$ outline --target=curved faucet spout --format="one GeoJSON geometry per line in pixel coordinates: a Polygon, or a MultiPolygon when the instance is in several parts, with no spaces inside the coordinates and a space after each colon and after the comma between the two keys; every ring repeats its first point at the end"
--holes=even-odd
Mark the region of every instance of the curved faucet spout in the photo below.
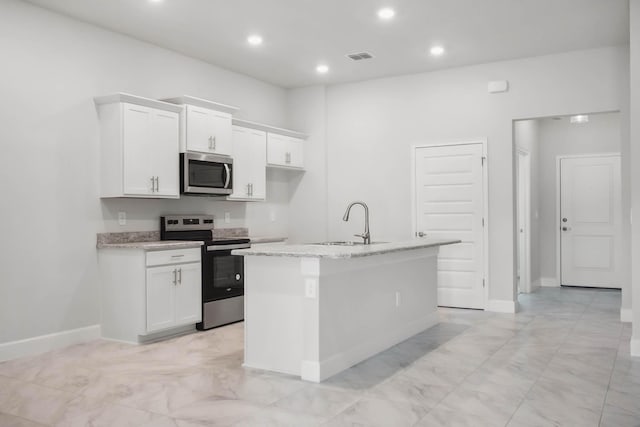
{"type": "Polygon", "coordinates": [[[368,207],[365,202],[359,201],[355,201],[349,204],[343,217],[343,221],[348,221],[351,208],[357,204],[363,206],[365,215],[365,229],[363,234],[356,234],[355,236],[364,238],[364,244],[366,245],[370,244],[369,218],[369,211],[368,207]]]}

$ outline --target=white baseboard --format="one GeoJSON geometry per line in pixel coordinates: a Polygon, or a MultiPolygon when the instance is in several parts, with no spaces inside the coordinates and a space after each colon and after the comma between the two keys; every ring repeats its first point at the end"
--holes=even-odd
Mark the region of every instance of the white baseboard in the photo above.
{"type": "Polygon", "coordinates": [[[640,339],[631,339],[630,344],[630,352],[631,356],[638,357],[640,357],[640,339]]]}
{"type": "Polygon", "coordinates": [[[0,344],[0,361],[2,361],[39,354],[71,345],[93,340],[100,338],[100,325],[93,325],[87,327],[64,331],[56,333],[10,342],[0,344]]]}
{"type": "Polygon", "coordinates": [[[621,322],[624,322],[629,323],[633,322],[633,318],[632,309],[621,308],[620,311],[620,318],[621,322]]]}
{"type": "Polygon", "coordinates": [[[540,280],[540,286],[543,287],[560,287],[560,284],[557,278],[553,277],[541,277],[540,280]]]}
{"type": "Polygon", "coordinates": [[[486,311],[492,312],[505,313],[515,313],[519,310],[519,305],[518,301],[500,300],[488,300],[487,304],[486,311]]]}

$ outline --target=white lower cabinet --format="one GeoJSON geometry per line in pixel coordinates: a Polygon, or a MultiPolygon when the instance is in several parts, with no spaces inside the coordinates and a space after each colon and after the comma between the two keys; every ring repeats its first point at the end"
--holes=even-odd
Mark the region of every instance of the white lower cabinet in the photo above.
{"type": "Polygon", "coordinates": [[[201,288],[200,283],[201,267],[200,263],[190,263],[156,267],[148,267],[146,273],[146,332],[152,332],[176,326],[199,322],[201,318],[200,296],[201,288]]]}
{"type": "Polygon", "coordinates": [[[175,334],[177,328],[190,327],[201,321],[201,274],[200,249],[196,248],[149,251],[142,249],[108,248],[99,250],[99,261],[102,279],[101,299],[102,309],[101,323],[103,338],[137,343],[167,335],[175,334]]]}

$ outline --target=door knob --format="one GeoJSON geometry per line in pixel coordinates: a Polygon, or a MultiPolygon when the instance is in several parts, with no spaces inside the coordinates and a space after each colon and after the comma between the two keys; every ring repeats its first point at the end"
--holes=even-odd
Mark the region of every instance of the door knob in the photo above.
{"type": "Polygon", "coordinates": [[[426,235],[427,234],[421,231],[419,232],[417,232],[417,236],[420,237],[425,237],[426,235]]]}
{"type": "Polygon", "coordinates": [[[562,227],[562,231],[569,231],[572,229],[569,227],[562,227]]]}
{"type": "Polygon", "coordinates": [[[568,220],[567,218],[562,218],[562,222],[566,223],[568,220]]]}

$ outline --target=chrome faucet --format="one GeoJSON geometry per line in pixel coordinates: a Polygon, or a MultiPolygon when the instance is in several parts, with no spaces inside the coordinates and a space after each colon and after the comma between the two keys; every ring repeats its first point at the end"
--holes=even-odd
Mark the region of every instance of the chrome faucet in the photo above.
{"type": "Polygon", "coordinates": [[[363,234],[355,234],[355,236],[360,237],[364,239],[364,244],[368,246],[371,242],[370,238],[369,223],[369,212],[368,207],[365,202],[360,201],[356,201],[349,204],[343,217],[343,221],[348,221],[351,208],[357,204],[363,206],[365,213],[365,229],[363,234]]]}

